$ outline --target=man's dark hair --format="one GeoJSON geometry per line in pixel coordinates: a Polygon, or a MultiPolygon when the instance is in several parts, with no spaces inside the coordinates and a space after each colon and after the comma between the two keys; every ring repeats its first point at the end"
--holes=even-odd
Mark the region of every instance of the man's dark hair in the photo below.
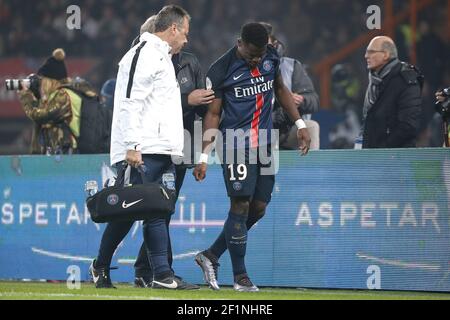
{"type": "Polygon", "coordinates": [[[267,22],[258,22],[266,28],[269,38],[273,44],[279,40],[274,36],[273,25],[267,22]]]}
{"type": "Polygon", "coordinates": [[[163,32],[166,30],[174,23],[175,23],[179,29],[183,26],[184,18],[190,20],[190,16],[187,11],[180,7],[176,5],[167,5],[160,10],[156,17],[154,22],[154,26],[155,32],[163,32]]]}
{"type": "Polygon", "coordinates": [[[265,27],[270,38],[270,36],[272,36],[273,31],[273,27],[270,23],[264,22],[259,22],[261,25],[265,27]]]}
{"type": "Polygon", "coordinates": [[[267,45],[268,43],[268,33],[266,29],[262,24],[254,22],[250,23],[248,23],[243,26],[241,30],[241,37],[242,41],[248,44],[252,44],[259,48],[261,48],[267,45]]]}

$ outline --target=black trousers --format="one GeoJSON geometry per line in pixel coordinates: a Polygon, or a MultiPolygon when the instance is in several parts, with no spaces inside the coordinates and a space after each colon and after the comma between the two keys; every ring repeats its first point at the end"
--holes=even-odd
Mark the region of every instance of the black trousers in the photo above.
{"type": "MultiPolygon", "coordinates": [[[[128,233],[133,225],[135,221],[126,221],[120,222],[108,223],[103,235],[96,263],[96,267],[109,267],[111,263],[113,255],[118,246],[128,233]]],[[[145,242],[143,241],[141,246],[134,266],[135,268],[135,275],[139,277],[145,276],[152,277],[153,273],[149,261],[145,242]]],[[[176,180],[175,179],[176,197],[177,197],[184,181],[187,169],[186,166],[175,166],[176,180]]],[[[169,229],[170,217],[166,219],[166,225],[168,237],[168,246],[167,250],[168,254],[168,260],[170,267],[172,267],[173,257],[172,253],[169,229]]]]}

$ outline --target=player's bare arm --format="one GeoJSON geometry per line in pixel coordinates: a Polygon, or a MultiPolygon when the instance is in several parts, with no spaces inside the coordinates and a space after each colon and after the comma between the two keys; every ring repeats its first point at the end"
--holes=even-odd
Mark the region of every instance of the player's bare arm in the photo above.
{"type": "Polygon", "coordinates": [[[277,99],[282,107],[288,115],[292,121],[296,123],[299,128],[297,132],[297,136],[299,149],[302,155],[306,155],[310,148],[311,139],[308,131],[302,120],[301,124],[300,128],[297,121],[301,120],[301,116],[297,108],[291,93],[288,88],[284,85],[281,74],[277,74],[275,81],[275,94],[277,99]]]}
{"type": "MultiPolygon", "coordinates": [[[[206,155],[210,152],[214,142],[214,136],[205,136],[205,132],[211,129],[217,130],[219,126],[220,119],[221,113],[222,99],[218,99],[214,99],[212,103],[208,106],[208,111],[203,121],[203,134],[202,155],[206,155]]],[[[196,166],[193,172],[196,181],[202,181],[206,176],[207,164],[207,160],[201,158],[199,162],[196,166]]]]}

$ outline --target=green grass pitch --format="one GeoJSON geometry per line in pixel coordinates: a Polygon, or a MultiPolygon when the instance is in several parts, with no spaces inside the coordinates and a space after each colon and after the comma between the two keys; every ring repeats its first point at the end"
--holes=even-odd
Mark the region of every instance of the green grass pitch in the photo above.
{"type": "Polygon", "coordinates": [[[265,288],[260,288],[260,292],[254,293],[244,293],[236,292],[230,287],[225,287],[218,291],[213,291],[204,285],[200,290],[190,291],[178,291],[134,288],[131,284],[115,284],[118,289],[96,289],[92,283],[81,283],[81,289],[69,290],[65,283],[23,282],[1,281],[0,286],[0,300],[184,300],[213,300],[217,299],[232,300],[344,300],[450,300],[450,293],[409,292],[360,290],[333,290],[311,289],[265,288]]]}

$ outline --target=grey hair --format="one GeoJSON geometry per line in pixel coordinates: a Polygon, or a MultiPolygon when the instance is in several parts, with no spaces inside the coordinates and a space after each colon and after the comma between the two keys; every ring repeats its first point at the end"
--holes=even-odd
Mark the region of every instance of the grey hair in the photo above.
{"type": "Polygon", "coordinates": [[[155,22],[155,32],[163,32],[168,29],[174,22],[177,26],[177,28],[182,28],[185,17],[189,22],[191,18],[187,11],[179,6],[175,5],[168,5],[163,7],[156,17],[155,22]]]}
{"type": "Polygon", "coordinates": [[[149,17],[142,25],[140,29],[140,33],[141,35],[145,32],[154,33],[155,31],[155,22],[157,15],[152,15],[154,16],[149,17]]]}
{"type": "Polygon", "coordinates": [[[393,42],[387,41],[383,41],[382,46],[382,48],[383,50],[388,52],[390,57],[391,58],[398,58],[398,51],[396,46],[393,42]]]}

